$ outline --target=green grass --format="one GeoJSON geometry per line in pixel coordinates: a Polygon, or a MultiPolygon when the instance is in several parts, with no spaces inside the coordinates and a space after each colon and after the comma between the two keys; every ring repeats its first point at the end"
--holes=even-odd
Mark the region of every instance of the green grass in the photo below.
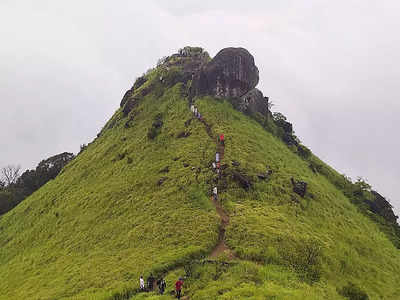
{"type": "Polygon", "coordinates": [[[247,192],[228,177],[228,190],[219,196],[231,219],[226,232],[226,241],[238,258],[225,267],[201,262],[217,243],[220,220],[209,198],[211,171],[208,166],[215,154],[215,141],[211,140],[201,123],[194,119],[187,128],[184,123],[191,118],[187,100],[182,94],[185,89],[180,83],[168,89],[157,83],[156,69],[141,89],[151,86],[152,92],[143,98],[133,112],[129,128],[125,128],[126,119],[119,109],[95,141],[64,169],[62,173],[0,219],[0,299],[117,299],[116,294],[126,292],[133,299],[173,299],[170,295],[159,296],[155,293],[131,295],[137,288],[139,275],[166,274],[168,292],[177,278],[185,275],[184,265],[193,262],[192,274],[185,282],[185,294],[194,299],[345,299],[336,292],[351,281],[367,293],[371,299],[400,299],[400,256],[398,251],[374,222],[364,215],[325,176],[312,173],[307,163],[254,120],[234,110],[228,102],[206,97],[195,101],[214,133],[224,132],[226,139],[224,163],[229,163],[228,173],[232,170],[231,159],[240,162],[239,170],[253,179],[253,187],[247,192]],[[308,182],[309,190],[304,199],[293,193],[290,177],[308,182]],[[162,114],[163,125],[155,139],[148,139],[147,134],[157,114],[162,114]],[[266,171],[266,164],[273,169],[272,177],[268,182],[257,179],[256,174],[266,171]],[[191,131],[188,138],[176,138],[181,131],[191,131]],[[160,185],[156,184],[163,177],[168,178],[160,185]],[[159,172],[169,166],[169,173],[159,172]]]}

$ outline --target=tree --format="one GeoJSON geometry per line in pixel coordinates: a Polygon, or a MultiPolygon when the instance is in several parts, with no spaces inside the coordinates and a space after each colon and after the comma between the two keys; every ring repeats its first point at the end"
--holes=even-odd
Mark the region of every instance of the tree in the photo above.
{"type": "Polygon", "coordinates": [[[273,115],[274,122],[275,121],[282,121],[280,120],[286,121],[287,119],[282,113],[278,112],[274,112],[273,115]]]}
{"type": "Polygon", "coordinates": [[[357,180],[357,182],[355,182],[355,186],[361,190],[362,191],[371,191],[371,185],[368,184],[366,179],[362,178],[363,177],[358,177],[357,180]]]}
{"type": "Polygon", "coordinates": [[[19,173],[21,168],[20,166],[9,165],[4,167],[0,170],[1,180],[3,182],[5,186],[8,186],[15,183],[19,177],[19,173]]]}

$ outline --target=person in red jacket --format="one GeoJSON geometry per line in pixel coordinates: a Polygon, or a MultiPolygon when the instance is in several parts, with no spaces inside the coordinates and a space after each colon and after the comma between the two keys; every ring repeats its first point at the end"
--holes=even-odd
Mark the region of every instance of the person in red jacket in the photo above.
{"type": "Polygon", "coordinates": [[[224,134],[220,134],[219,138],[221,145],[224,145],[224,134]]]}
{"type": "Polygon", "coordinates": [[[181,294],[183,283],[183,282],[182,278],[178,278],[180,279],[175,283],[176,290],[176,294],[178,299],[181,299],[181,294]]]}

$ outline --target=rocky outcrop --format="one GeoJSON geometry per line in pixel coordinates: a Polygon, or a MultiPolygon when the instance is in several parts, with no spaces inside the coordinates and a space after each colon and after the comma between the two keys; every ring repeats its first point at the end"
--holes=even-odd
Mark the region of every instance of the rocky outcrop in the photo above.
{"type": "Polygon", "coordinates": [[[258,112],[259,113],[265,116],[269,113],[268,106],[268,97],[264,97],[262,92],[256,88],[254,88],[241,97],[232,99],[231,101],[234,107],[238,110],[242,112],[247,114],[252,115],[258,112]]]}
{"type": "Polygon", "coordinates": [[[305,197],[307,190],[307,183],[303,181],[297,181],[293,179],[295,178],[291,178],[291,182],[293,186],[293,192],[297,193],[299,195],[303,198],[305,197]]]}
{"type": "Polygon", "coordinates": [[[375,191],[371,191],[371,193],[374,197],[375,198],[372,200],[365,199],[364,201],[369,207],[372,212],[381,216],[387,221],[394,224],[397,224],[397,221],[398,217],[394,214],[392,205],[381,195],[377,192],[375,191]]]}
{"type": "Polygon", "coordinates": [[[247,191],[252,187],[252,181],[250,177],[245,174],[244,174],[238,170],[233,170],[232,173],[232,179],[236,182],[237,182],[239,186],[247,191]]]}
{"type": "Polygon", "coordinates": [[[122,111],[124,115],[124,116],[128,116],[129,113],[139,104],[139,100],[136,98],[128,98],[125,102],[124,107],[123,105],[122,111]]]}
{"type": "Polygon", "coordinates": [[[236,98],[241,97],[254,88],[255,88],[259,80],[259,72],[254,62],[253,56],[244,48],[224,48],[217,55],[198,72],[194,75],[193,84],[193,91],[195,95],[212,95],[223,98],[236,98]]]}

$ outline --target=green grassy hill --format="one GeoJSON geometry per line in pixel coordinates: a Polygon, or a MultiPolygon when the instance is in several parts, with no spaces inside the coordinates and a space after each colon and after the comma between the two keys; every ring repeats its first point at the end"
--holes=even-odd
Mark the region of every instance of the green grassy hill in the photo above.
{"type": "Polygon", "coordinates": [[[185,276],[184,294],[192,299],[343,299],[347,289],[361,295],[363,291],[372,299],[400,299],[400,253],[378,222],[367,216],[335,183],[341,176],[314,157],[303,159],[255,120],[233,109],[229,102],[208,97],[196,98],[195,102],[205,119],[205,123],[193,118],[188,105],[187,86],[179,81],[179,69],[165,70],[159,67],[146,75],[147,81],[131,93],[137,104],[128,112],[119,109],[103,129],[100,135],[66,167],[58,177],[48,183],[7,214],[0,217],[0,299],[174,299],[169,294],[176,279],[185,276]],[[223,239],[229,250],[216,257],[208,257],[221,240],[221,218],[210,198],[210,191],[216,176],[210,166],[216,151],[216,135],[222,131],[226,138],[223,164],[226,168],[218,182],[220,204],[230,219],[223,239]],[[139,275],[147,276],[151,273],[166,276],[168,294],[160,297],[155,293],[137,293],[139,275]],[[294,193],[290,178],[308,182],[308,191],[304,198],[294,193]],[[268,180],[258,179],[257,174],[266,172],[266,164],[273,172],[268,180]],[[309,168],[310,161],[317,162],[326,172],[314,172],[309,168]],[[243,189],[238,176],[251,182],[250,189],[243,189]],[[167,79],[159,80],[161,74],[167,79]]]}

